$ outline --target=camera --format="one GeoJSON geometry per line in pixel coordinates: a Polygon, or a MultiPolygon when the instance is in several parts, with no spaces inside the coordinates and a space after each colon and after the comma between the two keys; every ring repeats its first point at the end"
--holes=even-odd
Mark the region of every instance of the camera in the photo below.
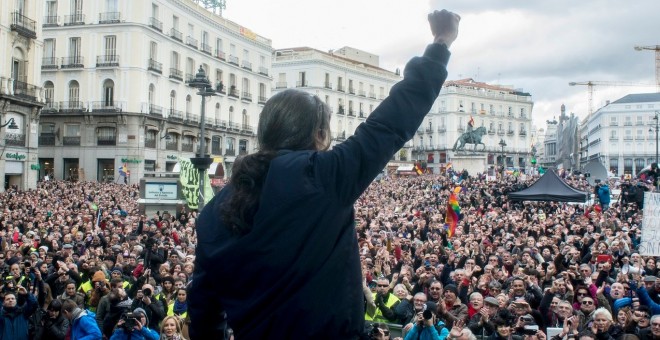
{"type": "Polygon", "coordinates": [[[130,312],[128,312],[123,315],[122,314],[122,319],[125,321],[123,325],[124,329],[130,330],[134,328],[137,324],[137,317],[134,313],[130,312]]]}
{"type": "Polygon", "coordinates": [[[526,335],[534,335],[538,332],[539,328],[538,325],[525,325],[523,328],[522,333],[526,335]]]}
{"type": "Polygon", "coordinates": [[[146,288],[142,291],[144,295],[144,296],[149,297],[150,297],[152,293],[151,289],[147,288],[146,288]]]}
{"type": "Polygon", "coordinates": [[[424,320],[428,320],[432,319],[433,315],[432,316],[432,311],[429,309],[428,309],[426,304],[424,304],[423,307],[422,315],[424,319],[424,320]]]}

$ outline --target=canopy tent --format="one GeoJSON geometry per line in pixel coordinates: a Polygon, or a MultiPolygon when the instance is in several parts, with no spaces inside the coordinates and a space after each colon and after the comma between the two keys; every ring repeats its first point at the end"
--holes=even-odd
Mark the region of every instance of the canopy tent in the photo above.
{"type": "Polygon", "coordinates": [[[529,187],[521,191],[509,193],[508,196],[509,200],[520,201],[545,201],[568,202],[579,202],[583,203],[587,201],[589,193],[572,188],[556,175],[554,171],[550,170],[545,172],[545,174],[529,187]]]}

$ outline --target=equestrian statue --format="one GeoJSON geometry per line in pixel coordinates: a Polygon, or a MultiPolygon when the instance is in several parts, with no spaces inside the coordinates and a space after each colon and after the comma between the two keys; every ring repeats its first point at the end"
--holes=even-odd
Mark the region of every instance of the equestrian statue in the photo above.
{"type": "Polygon", "coordinates": [[[468,131],[459,136],[454,145],[452,150],[455,151],[460,150],[464,150],[466,144],[474,144],[474,151],[477,151],[477,146],[482,144],[483,148],[482,151],[485,150],[485,145],[482,141],[482,138],[487,132],[486,128],[482,126],[476,129],[472,129],[472,125],[468,124],[468,131]]]}

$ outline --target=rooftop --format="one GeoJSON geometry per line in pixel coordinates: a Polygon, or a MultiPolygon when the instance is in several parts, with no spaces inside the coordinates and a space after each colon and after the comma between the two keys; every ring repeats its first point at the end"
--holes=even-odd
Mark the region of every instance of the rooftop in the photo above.
{"type": "Polygon", "coordinates": [[[660,102],[660,93],[642,93],[638,94],[630,94],[623,97],[613,102],[612,104],[624,104],[631,103],[654,102],[660,102]]]}

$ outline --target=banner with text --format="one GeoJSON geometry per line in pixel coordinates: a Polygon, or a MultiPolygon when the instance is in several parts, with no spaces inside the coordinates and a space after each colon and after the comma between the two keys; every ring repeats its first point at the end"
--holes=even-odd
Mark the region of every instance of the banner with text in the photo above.
{"type": "MultiPolygon", "coordinates": [[[[179,180],[181,184],[182,193],[187,202],[188,207],[191,209],[197,209],[199,204],[199,170],[195,168],[189,159],[179,158],[180,170],[180,175],[179,180]]],[[[204,200],[207,204],[213,197],[213,191],[210,184],[210,179],[206,175],[204,186],[204,200]]]]}
{"type": "Polygon", "coordinates": [[[641,240],[639,248],[639,251],[642,256],[660,256],[660,193],[654,193],[646,192],[644,198],[643,218],[641,240]]]}

